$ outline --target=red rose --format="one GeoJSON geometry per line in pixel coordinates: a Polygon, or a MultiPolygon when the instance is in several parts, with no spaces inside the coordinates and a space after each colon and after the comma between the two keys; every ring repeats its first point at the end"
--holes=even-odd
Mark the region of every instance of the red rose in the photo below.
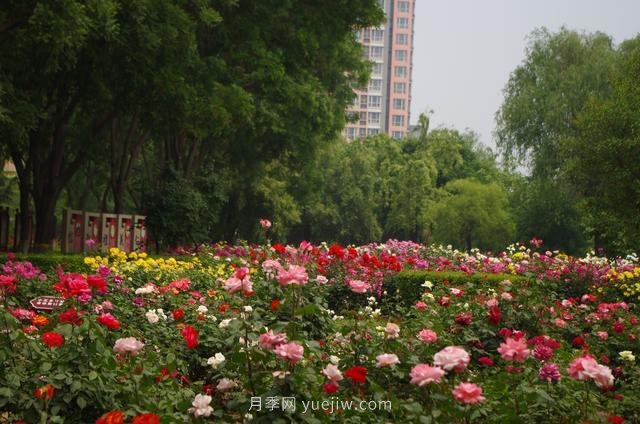
{"type": "Polygon", "coordinates": [[[97,319],[98,322],[111,330],[118,330],[120,325],[119,321],[110,313],[105,313],[107,314],[101,314],[97,319]]]}
{"type": "Polygon", "coordinates": [[[499,323],[501,319],[501,311],[499,307],[497,306],[491,306],[489,309],[489,313],[488,318],[490,323],[494,325],[500,324],[499,323]]]}
{"type": "Polygon", "coordinates": [[[229,304],[225,304],[223,303],[218,307],[218,311],[221,313],[225,313],[229,308],[230,306],[229,304]]]}
{"type": "Polygon", "coordinates": [[[492,366],[494,365],[494,361],[490,358],[485,356],[478,358],[478,362],[482,365],[485,366],[492,366]]]}
{"type": "Polygon", "coordinates": [[[364,383],[366,381],[367,371],[365,367],[358,366],[354,366],[345,371],[344,375],[355,383],[360,384],[364,383]]]}
{"type": "Polygon", "coordinates": [[[144,413],[146,414],[141,414],[136,416],[132,418],[132,420],[131,424],[160,424],[160,417],[157,415],[153,413],[144,413]]]}
{"type": "Polygon", "coordinates": [[[447,296],[442,296],[438,301],[438,303],[442,306],[446,307],[450,305],[450,298],[447,296]]]}
{"type": "Polygon", "coordinates": [[[177,309],[172,312],[173,319],[176,321],[181,320],[184,316],[184,311],[181,309],[177,309]]]}
{"type": "Polygon", "coordinates": [[[503,328],[499,330],[498,334],[505,339],[511,337],[512,333],[513,334],[512,330],[511,330],[507,328],[503,328]]]}
{"type": "Polygon", "coordinates": [[[195,348],[198,344],[198,334],[197,330],[193,327],[188,325],[182,329],[181,333],[185,341],[187,348],[191,349],[195,348]]]}
{"type": "Polygon", "coordinates": [[[323,391],[327,394],[332,394],[339,390],[339,385],[333,382],[330,382],[323,385],[323,391]]]}
{"type": "Polygon", "coordinates": [[[125,417],[123,412],[118,410],[114,410],[106,413],[96,420],[95,424],[124,424],[125,417]]]}
{"type": "Polygon", "coordinates": [[[59,314],[59,322],[62,323],[69,323],[74,325],[78,325],[82,324],[83,320],[83,319],[79,317],[78,312],[75,310],[76,309],[72,307],[59,314]]]}
{"type": "Polygon", "coordinates": [[[464,312],[466,313],[461,313],[455,316],[454,320],[457,324],[461,325],[466,326],[470,325],[472,321],[472,313],[470,312],[464,312]]]}
{"type": "Polygon", "coordinates": [[[63,346],[64,342],[64,336],[56,332],[47,332],[42,335],[42,341],[48,346],[52,348],[55,347],[59,347],[63,346]]]}
{"type": "Polygon", "coordinates": [[[35,390],[35,394],[36,398],[45,399],[50,399],[52,398],[54,394],[54,390],[55,390],[53,386],[49,384],[46,385],[41,387],[40,387],[35,390]]]}
{"type": "Polygon", "coordinates": [[[4,291],[7,293],[14,293],[16,290],[16,278],[13,276],[4,275],[0,275],[0,291],[4,291]]]}
{"type": "Polygon", "coordinates": [[[276,298],[271,301],[270,309],[273,311],[274,311],[278,310],[280,306],[280,302],[279,299],[276,298]]]}
{"type": "Polygon", "coordinates": [[[284,254],[286,250],[285,251],[285,247],[282,244],[278,243],[277,243],[272,246],[272,247],[276,252],[280,254],[284,254]]]}
{"type": "Polygon", "coordinates": [[[624,418],[616,415],[612,416],[609,416],[607,420],[609,422],[613,424],[622,424],[625,422],[624,418]]]}
{"type": "Polygon", "coordinates": [[[584,340],[582,336],[576,336],[572,341],[572,345],[576,347],[582,347],[584,344],[584,340]]]}
{"type": "Polygon", "coordinates": [[[625,328],[624,324],[620,322],[616,322],[612,327],[614,332],[619,333],[623,332],[625,329],[625,328]]]}
{"type": "Polygon", "coordinates": [[[87,276],[87,282],[89,286],[95,289],[99,293],[103,294],[107,292],[107,281],[102,278],[101,276],[97,275],[91,275],[87,276]]]}

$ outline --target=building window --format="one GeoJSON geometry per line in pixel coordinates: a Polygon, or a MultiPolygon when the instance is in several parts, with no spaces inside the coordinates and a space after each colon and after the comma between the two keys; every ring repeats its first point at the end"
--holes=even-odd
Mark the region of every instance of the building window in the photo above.
{"type": "Polygon", "coordinates": [[[384,10],[385,6],[385,0],[379,0],[379,4],[380,8],[384,10]]]}
{"type": "Polygon", "coordinates": [[[372,125],[379,125],[380,123],[380,112],[369,112],[368,115],[368,123],[372,125]]]}
{"type": "Polygon", "coordinates": [[[366,136],[366,128],[359,128],[359,136],[363,137],[366,136]]]}
{"type": "Polygon", "coordinates": [[[367,130],[368,135],[374,135],[378,134],[380,130],[375,128],[371,128],[367,130]]]}
{"type": "Polygon", "coordinates": [[[397,18],[397,28],[402,29],[408,29],[409,27],[409,19],[405,17],[401,17],[397,18]]]}
{"type": "Polygon", "coordinates": [[[392,125],[395,126],[404,126],[405,124],[405,116],[403,115],[392,115],[392,125]]]}
{"type": "Polygon", "coordinates": [[[361,95],[360,98],[360,108],[365,109],[367,108],[367,95],[361,95]]]}
{"type": "Polygon", "coordinates": [[[393,102],[394,110],[405,110],[405,99],[394,99],[394,104],[393,102]]]}
{"type": "Polygon", "coordinates": [[[368,60],[369,58],[369,46],[367,45],[363,45],[362,48],[362,56],[363,60],[368,60]]]}
{"type": "Polygon", "coordinates": [[[401,45],[408,45],[408,34],[396,34],[396,44],[401,45]]]}
{"type": "Polygon", "coordinates": [[[404,132],[398,131],[393,131],[392,134],[392,138],[396,139],[400,139],[404,137],[404,132]]]}
{"type": "Polygon", "coordinates": [[[383,55],[384,48],[380,46],[372,46],[371,49],[371,58],[376,59],[381,59],[383,55]]]}
{"type": "Polygon", "coordinates": [[[407,50],[396,50],[395,53],[395,60],[401,62],[405,62],[407,59],[407,50]]]}
{"type": "Polygon", "coordinates": [[[362,38],[363,42],[367,43],[370,42],[371,35],[371,31],[370,28],[368,28],[362,30],[362,38]]]}
{"type": "Polygon", "coordinates": [[[404,66],[398,66],[394,67],[394,76],[400,78],[405,78],[407,75],[407,68],[404,66]]]}
{"type": "Polygon", "coordinates": [[[378,43],[383,42],[384,36],[384,30],[380,29],[375,29],[373,30],[372,31],[372,42],[376,42],[378,43]]]}
{"type": "Polygon", "coordinates": [[[400,83],[396,82],[395,84],[394,82],[394,94],[404,94],[406,91],[406,83],[400,83]]]}
{"type": "Polygon", "coordinates": [[[360,119],[359,121],[359,125],[363,126],[366,125],[367,119],[367,113],[365,112],[360,112],[359,115],[360,119]]]}
{"type": "Polygon", "coordinates": [[[371,95],[372,96],[368,96],[368,107],[371,108],[380,108],[381,106],[381,96],[377,96],[371,95]]]}
{"type": "Polygon", "coordinates": [[[383,66],[383,64],[381,63],[373,63],[372,66],[372,75],[375,76],[382,76],[383,66]]]}
{"type": "Polygon", "coordinates": [[[369,83],[369,85],[368,90],[371,92],[380,92],[382,87],[382,80],[380,79],[371,79],[369,83]]]}
{"type": "Polygon", "coordinates": [[[409,2],[407,1],[399,1],[397,5],[399,13],[400,12],[409,12],[409,2]]]}
{"type": "Polygon", "coordinates": [[[351,140],[352,140],[355,138],[356,134],[356,128],[352,127],[348,127],[347,130],[347,138],[351,140]]]}

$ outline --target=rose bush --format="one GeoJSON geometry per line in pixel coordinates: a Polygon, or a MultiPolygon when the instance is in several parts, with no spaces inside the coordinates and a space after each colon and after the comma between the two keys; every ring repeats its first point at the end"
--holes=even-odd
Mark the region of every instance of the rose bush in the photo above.
{"type": "Polygon", "coordinates": [[[410,242],[390,242],[357,247],[303,243],[297,247],[280,245],[244,246],[218,245],[200,249],[196,255],[178,260],[112,250],[108,255],[87,257],[85,273],[42,272],[27,262],[6,260],[0,276],[0,338],[0,418],[9,422],[288,422],[607,422],[613,419],[640,422],[640,373],[635,359],[640,333],[634,294],[623,288],[640,275],[637,259],[574,258],[515,245],[496,255],[423,246],[410,242]],[[432,280],[416,282],[408,297],[400,298],[390,282],[404,272],[428,272],[432,280]],[[39,294],[64,297],[64,305],[52,311],[31,309],[28,301],[39,294]],[[353,402],[330,407],[304,408],[303,402],[353,402]],[[281,399],[294,397],[297,408],[284,408],[281,399]]]}

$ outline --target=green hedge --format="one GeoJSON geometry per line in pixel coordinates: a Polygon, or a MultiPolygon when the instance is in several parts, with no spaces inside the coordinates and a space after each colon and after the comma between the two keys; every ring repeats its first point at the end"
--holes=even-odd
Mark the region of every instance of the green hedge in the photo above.
{"type": "Polygon", "coordinates": [[[90,269],[84,262],[84,255],[80,254],[43,253],[30,253],[28,254],[16,254],[16,260],[21,261],[28,261],[45,273],[55,273],[57,268],[59,264],[65,272],[72,272],[85,273],[90,271],[90,269]]]}
{"type": "Polygon", "coordinates": [[[444,272],[432,271],[410,270],[401,272],[389,278],[385,283],[385,289],[391,298],[396,298],[402,303],[409,306],[419,299],[424,291],[422,284],[426,281],[430,281],[435,285],[444,283],[445,281],[455,286],[470,284],[478,284],[489,285],[496,288],[502,280],[509,280],[513,283],[527,283],[533,280],[528,277],[518,275],[499,273],[501,274],[479,273],[469,274],[457,271],[446,271],[444,272]]]}

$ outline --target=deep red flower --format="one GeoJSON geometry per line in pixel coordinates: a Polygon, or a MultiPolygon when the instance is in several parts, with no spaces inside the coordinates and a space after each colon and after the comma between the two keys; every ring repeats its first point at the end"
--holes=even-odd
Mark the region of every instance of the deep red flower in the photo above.
{"type": "Polygon", "coordinates": [[[282,244],[278,243],[275,243],[272,247],[277,253],[281,254],[285,253],[285,248],[282,244]]]}
{"type": "Polygon", "coordinates": [[[333,382],[330,382],[323,385],[323,391],[327,394],[332,394],[338,391],[339,387],[339,385],[333,382]]]}
{"type": "Polygon", "coordinates": [[[132,420],[131,424],[159,424],[161,423],[160,418],[159,416],[153,413],[145,413],[136,416],[132,418],[132,420]]]}
{"type": "Polygon", "coordinates": [[[184,311],[181,309],[177,309],[173,311],[172,314],[174,320],[177,321],[181,320],[184,316],[184,311]]]}
{"type": "Polygon", "coordinates": [[[616,322],[613,326],[612,328],[614,332],[618,333],[622,333],[625,329],[625,327],[623,323],[621,322],[616,322]]]}
{"type": "Polygon", "coordinates": [[[97,321],[111,330],[118,330],[120,325],[119,321],[110,313],[104,313],[97,317],[97,321]]]}
{"type": "Polygon", "coordinates": [[[576,336],[572,341],[572,345],[576,347],[582,347],[584,344],[585,343],[583,337],[581,336],[576,336]]]}
{"type": "Polygon", "coordinates": [[[185,341],[187,348],[191,349],[195,348],[198,344],[198,332],[193,326],[187,325],[180,331],[185,341]]]}
{"type": "Polygon", "coordinates": [[[63,346],[64,342],[64,336],[56,332],[47,332],[43,334],[41,338],[43,342],[44,343],[49,347],[53,348],[54,347],[59,347],[63,346]]]}
{"type": "Polygon", "coordinates": [[[539,343],[541,344],[537,344],[533,350],[533,355],[536,360],[541,361],[546,361],[554,357],[554,353],[553,349],[546,345],[547,344],[539,343]]]}
{"type": "Polygon", "coordinates": [[[438,303],[442,306],[446,307],[450,305],[450,298],[447,296],[442,296],[438,301],[438,303]]]}
{"type": "Polygon", "coordinates": [[[616,415],[612,416],[609,416],[607,420],[609,422],[613,424],[622,424],[625,422],[624,418],[616,415]]]}
{"type": "Polygon", "coordinates": [[[490,358],[485,356],[478,358],[478,362],[482,365],[485,366],[492,366],[494,365],[494,361],[490,358]]]}
{"type": "Polygon", "coordinates": [[[118,410],[114,410],[106,413],[96,420],[95,424],[124,424],[125,416],[123,412],[118,410]]]}
{"type": "Polygon", "coordinates": [[[0,275],[0,292],[13,293],[16,291],[16,278],[13,276],[4,275],[0,275]]]}
{"type": "Polygon", "coordinates": [[[367,372],[368,372],[366,368],[361,366],[354,366],[345,371],[344,376],[345,376],[355,383],[360,384],[364,383],[366,380],[367,372]]]}
{"type": "Polygon", "coordinates": [[[270,308],[273,311],[275,311],[279,309],[280,305],[280,300],[276,298],[271,301],[270,308]]]}
{"type": "Polygon", "coordinates": [[[505,328],[503,328],[499,330],[498,334],[505,339],[511,337],[511,336],[513,333],[511,329],[505,328]]]}
{"type": "Polygon", "coordinates": [[[35,390],[35,397],[38,398],[43,399],[47,399],[47,400],[52,398],[55,390],[53,386],[49,384],[46,385],[41,387],[40,387],[35,390]]]}
{"type": "Polygon", "coordinates": [[[489,309],[488,319],[491,324],[495,325],[499,324],[499,323],[501,319],[501,312],[500,308],[496,305],[497,306],[491,306],[489,309]]]}
{"type": "Polygon", "coordinates": [[[89,286],[93,288],[99,293],[103,294],[107,292],[107,281],[102,278],[101,276],[97,275],[88,275],[87,278],[87,282],[89,286]]]}
{"type": "Polygon", "coordinates": [[[230,307],[230,305],[225,303],[223,303],[218,307],[218,311],[221,313],[225,313],[230,307]]]}
{"type": "Polygon", "coordinates": [[[83,319],[79,317],[79,314],[75,308],[72,307],[59,314],[59,323],[69,323],[73,325],[82,325],[83,319]]]}
{"type": "Polygon", "coordinates": [[[454,320],[457,324],[461,325],[466,326],[470,325],[472,322],[472,313],[470,312],[465,312],[459,314],[455,316],[454,320]]]}

